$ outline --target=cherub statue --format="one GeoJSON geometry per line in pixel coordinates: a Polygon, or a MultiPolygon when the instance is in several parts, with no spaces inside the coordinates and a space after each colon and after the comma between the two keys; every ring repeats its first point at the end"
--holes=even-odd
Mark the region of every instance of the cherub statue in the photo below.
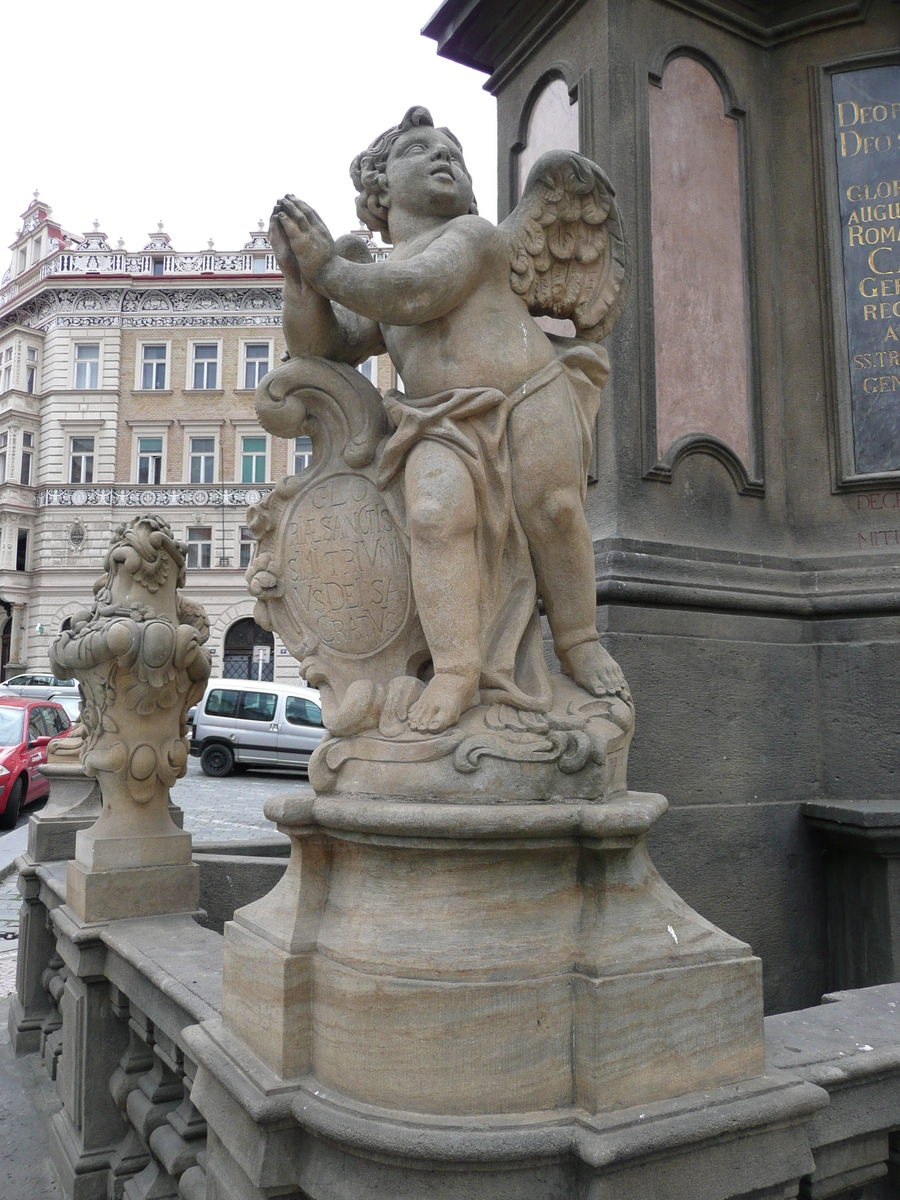
{"type": "Polygon", "coordinates": [[[435,128],[428,110],[417,106],[355,158],[351,168],[360,219],[394,245],[387,260],[374,263],[360,238],[335,241],[313,208],[289,194],[275,205],[269,235],[285,279],[283,324],[289,353],[354,365],[387,349],[405,389],[386,393],[385,408],[394,431],[380,455],[379,485],[403,478],[414,599],[433,663],[433,677],[403,715],[414,732],[435,734],[449,728],[475,703],[501,703],[525,713],[547,713],[553,698],[542,652],[536,598],[542,598],[562,670],[588,693],[629,698],[623,674],[597,639],[593,543],[583,510],[593,425],[609,367],[606,351],[594,344],[609,332],[623,306],[628,280],[627,249],[611,186],[600,168],[574,152],[552,152],[537,161],[516,211],[498,227],[479,216],[459,140],[446,128],[435,128]],[[577,337],[554,339],[535,322],[533,313],[573,320],[577,337]]]}

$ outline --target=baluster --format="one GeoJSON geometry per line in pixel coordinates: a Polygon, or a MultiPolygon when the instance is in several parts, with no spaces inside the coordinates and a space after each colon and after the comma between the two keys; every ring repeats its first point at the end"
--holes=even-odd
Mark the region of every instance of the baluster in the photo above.
{"type": "MultiPolygon", "coordinates": [[[[179,1047],[157,1028],[154,1032],[153,1056],[154,1060],[152,1069],[141,1077],[137,1087],[128,1097],[126,1109],[129,1120],[152,1152],[151,1137],[160,1127],[166,1125],[168,1115],[175,1110],[184,1099],[184,1076],[183,1057],[179,1047]]],[[[142,1171],[127,1182],[123,1194],[125,1200],[177,1200],[178,1194],[176,1183],[162,1164],[153,1157],[142,1171]]]]}
{"type": "MultiPolygon", "coordinates": [[[[115,987],[110,985],[111,1002],[116,1016],[128,1023],[129,1042],[110,1081],[110,1091],[116,1104],[127,1119],[127,1101],[131,1093],[139,1087],[140,1078],[152,1070],[154,1063],[152,1050],[153,1040],[153,1025],[141,1011],[129,1003],[128,998],[115,987]]],[[[151,1158],[148,1147],[130,1123],[127,1132],[110,1158],[110,1173],[107,1184],[107,1200],[122,1200],[127,1182],[147,1166],[151,1158]]]]}
{"type": "Polygon", "coordinates": [[[205,1196],[205,1169],[200,1160],[205,1158],[207,1127],[206,1122],[192,1102],[190,1097],[197,1067],[191,1060],[185,1060],[183,1085],[184,1097],[180,1105],[167,1115],[166,1124],[162,1125],[151,1134],[150,1142],[151,1150],[177,1185],[179,1193],[183,1196],[205,1196]]]}
{"type": "Polygon", "coordinates": [[[45,1067],[51,1079],[56,1081],[59,1056],[62,1050],[62,1032],[63,1020],[60,1002],[68,975],[68,970],[56,949],[41,977],[41,984],[48,997],[49,1010],[41,1026],[40,1051],[45,1067]]]}

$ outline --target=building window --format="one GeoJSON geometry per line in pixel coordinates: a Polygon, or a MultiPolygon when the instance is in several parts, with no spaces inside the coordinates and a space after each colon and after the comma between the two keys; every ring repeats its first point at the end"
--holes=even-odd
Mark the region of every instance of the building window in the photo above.
{"type": "Polygon", "coordinates": [[[266,273],[266,256],[258,255],[253,257],[253,272],[259,274],[266,273]]]}
{"type": "Polygon", "coordinates": [[[0,486],[6,482],[7,469],[8,440],[9,436],[8,431],[0,434],[0,486]]]}
{"type": "Polygon", "coordinates": [[[193,389],[215,389],[217,385],[217,371],[218,345],[212,344],[210,345],[195,345],[193,349],[193,389]]]}
{"type": "Polygon", "coordinates": [[[73,437],[71,441],[69,483],[93,483],[94,461],[94,436],[89,437],[73,437]]]}
{"type": "Polygon", "coordinates": [[[16,559],[15,570],[23,572],[27,570],[29,533],[28,529],[19,528],[17,536],[16,559]]]}
{"type": "Polygon", "coordinates": [[[18,256],[18,273],[25,271],[27,264],[27,247],[24,246],[19,249],[18,256]]]}
{"type": "Polygon", "coordinates": [[[138,437],[138,483],[145,484],[158,484],[162,482],[162,461],[163,441],[162,437],[138,437]]]}
{"type": "Polygon", "coordinates": [[[141,387],[145,390],[162,390],[166,388],[166,355],[167,349],[165,345],[144,345],[142,349],[142,364],[141,387]]]}
{"type": "Polygon", "coordinates": [[[187,567],[191,569],[209,569],[211,565],[212,535],[211,527],[198,527],[187,530],[188,551],[187,560],[187,567]]]}
{"type": "Polygon", "coordinates": [[[22,435],[22,451],[20,469],[20,484],[28,487],[31,483],[33,462],[34,444],[34,434],[26,431],[22,435]]]}
{"type": "Polygon", "coordinates": [[[242,450],[241,483],[263,483],[266,479],[266,436],[244,436],[242,440],[242,450]]]}
{"type": "Polygon", "coordinates": [[[298,474],[309,466],[312,456],[312,446],[311,439],[307,437],[296,437],[294,448],[294,474],[298,474]]]}
{"type": "Polygon", "coordinates": [[[189,467],[189,482],[194,483],[212,483],[214,479],[214,461],[215,439],[211,437],[190,437],[189,467]]]}
{"type": "Polygon", "coordinates": [[[249,566],[252,556],[255,543],[249,527],[241,526],[240,529],[239,552],[239,565],[243,570],[249,566]]]}
{"type": "Polygon", "coordinates": [[[13,351],[11,347],[5,350],[3,357],[2,384],[0,388],[4,393],[12,388],[12,365],[13,351]]]}
{"type": "Polygon", "coordinates": [[[376,356],[372,356],[358,365],[357,369],[372,383],[377,386],[377,363],[378,361],[376,356]]]}
{"type": "Polygon", "coordinates": [[[164,273],[164,258],[154,258],[153,263],[152,274],[155,276],[162,276],[164,273]]]}
{"type": "Polygon", "coordinates": [[[244,387],[248,389],[255,389],[269,370],[269,344],[246,344],[245,349],[244,387]]]}
{"type": "Polygon", "coordinates": [[[76,357],[75,386],[76,390],[86,390],[99,388],[99,370],[100,348],[99,343],[77,345],[75,352],[76,357]]]}
{"type": "Polygon", "coordinates": [[[36,389],[37,350],[31,346],[26,349],[26,366],[25,389],[26,393],[33,394],[36,389]]]}
{"type": "Polygon", "coordinates": [[[32,248],[32,263],[38,262],[41,256],[42,237],[35,238],[32,248]]]}

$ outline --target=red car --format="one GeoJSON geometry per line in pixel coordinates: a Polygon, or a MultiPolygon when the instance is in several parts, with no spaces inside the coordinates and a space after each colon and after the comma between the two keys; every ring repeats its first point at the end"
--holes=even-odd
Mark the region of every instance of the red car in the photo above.
{"type": "Polygon", "coordinates": [[[13,696],[0,696],[0,828],[13,829],[22,806],[45,797],[49,791],[49,781],[36,769],[47,761],[47,747],[52,738],[67,734],[73,725],[62,705],[53,701],[45,701],[13,696]]]}

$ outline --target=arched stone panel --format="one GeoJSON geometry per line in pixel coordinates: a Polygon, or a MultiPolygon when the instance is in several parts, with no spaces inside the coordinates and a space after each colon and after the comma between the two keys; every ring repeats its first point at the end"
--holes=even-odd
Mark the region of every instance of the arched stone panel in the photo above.
{"type": "Polygon", "coordinates": [[[737,119],[727,112],[720,86],[708,67],[693,56],[681,55],[668,61],[660,85],[649,88],[651,195],[657,455],[665,463],[668,449],[694,435],[704,435],[728,448],[752,471],[748,345],[739,132],[737,119]]]}

